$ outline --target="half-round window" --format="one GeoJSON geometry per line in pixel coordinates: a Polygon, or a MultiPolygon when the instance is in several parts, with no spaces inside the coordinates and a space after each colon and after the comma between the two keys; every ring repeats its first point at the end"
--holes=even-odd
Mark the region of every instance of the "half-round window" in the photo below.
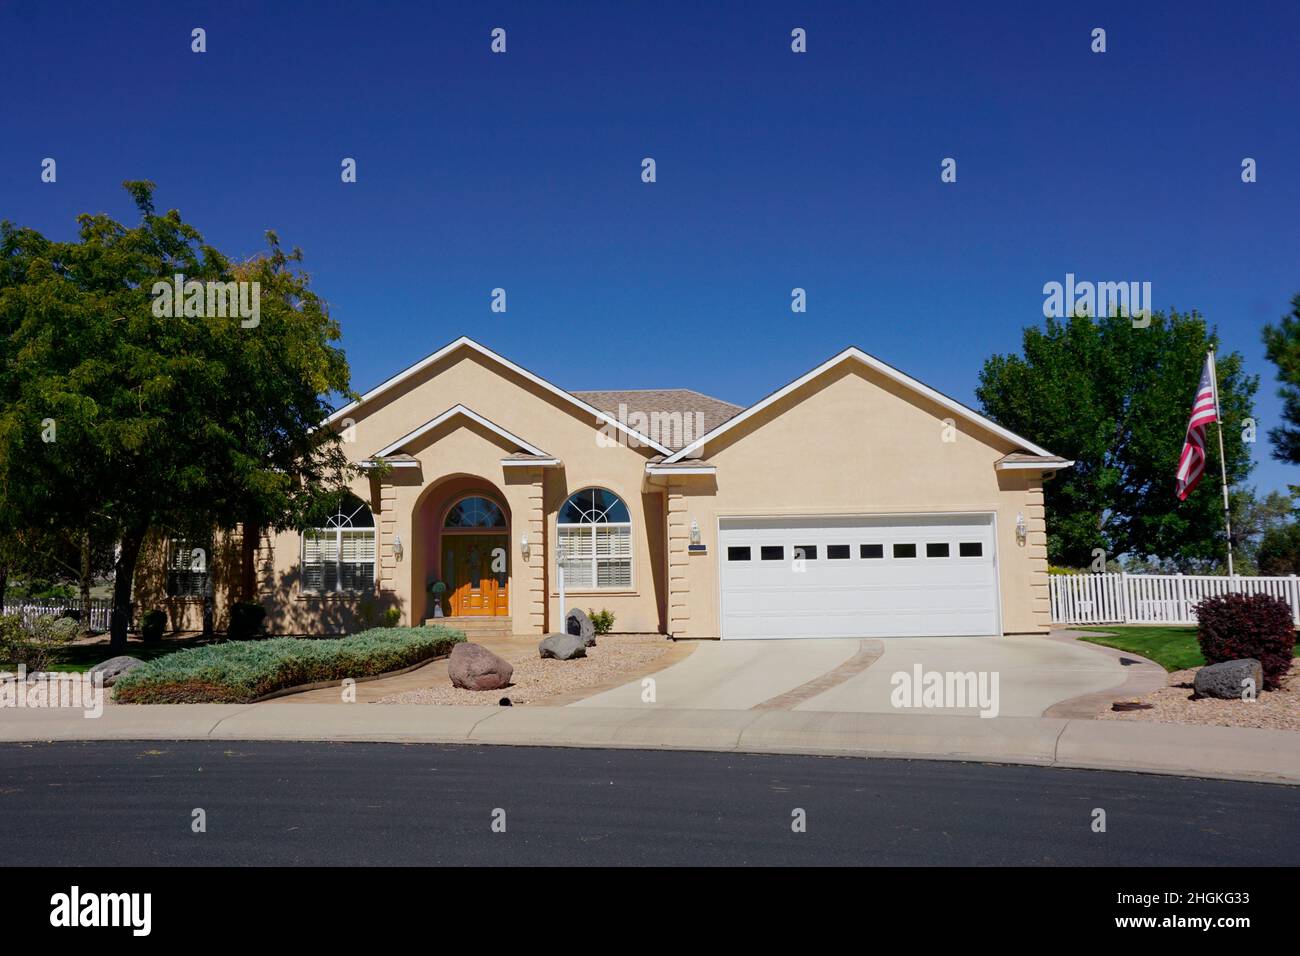
{"type": "Polygon", "coordinates": [[[557,517],[559,563],[564,572],[566,589],[589,590],[607,589],[626,590],[632,587],[631,521],[628,507],[618,496],[605,489],[593,488],[577,492],[564,503],[557,517]]]}
{"type": "Polygon", "coordinates": [[[506,526],[505,518],[500,507],[491,501],[482,497],[473,496],[462,499],[450,509],[444,523],[444,527],[450,529],[496,529],[505,530],[506,526]]]}
{"type": "Polygon", "coordinates": [[[616,495],[606,489],[594,488],[577,492],[566,501],[558,516],[558,523],[562,525],[592,523],[630,523],[629,511],[624,502],[616,495]]]}
{"type": "Polygon", "coordinates": [[[349,494],[342,497],[336,507],[317,517],[314,522],[316,526],[303,531],[303,590],[320,592],[372,590],[374,586],[376,545],[375,522],[370,509],[356,496],[349,494]]]}

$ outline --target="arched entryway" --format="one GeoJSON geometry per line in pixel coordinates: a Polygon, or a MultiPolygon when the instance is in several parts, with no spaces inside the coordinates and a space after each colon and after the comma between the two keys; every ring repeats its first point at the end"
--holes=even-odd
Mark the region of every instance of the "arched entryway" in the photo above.
{"type": "Polygon", "coordinates": [[[441,597],[443,615],[454,617],[509,617],[509,529],[505,506],[486,494],[474,493],[453,497],[442,512],[438,552],[440,575],[446,588],[441,597]]]}
{"type": "Polygon", "coordinates": [[[487,478],[463,473],[445,476],[425,487],[413,507],[410,564],[413,620],[429,621],[438,616],[434,608],[440,607],[442,616],[509,619],[511,606],[510,579],[514,570],[509,545],[513,518],[504,492],[487,478]],[[457,594],[457,589],[474,582],[477,573],[478,595],[457,594]],[[491,576],[492,580],[484,597],[484,578],[491,576]],[[435,582],[444,584],[442,592],[435,592],[435,582]],[[478,552],[469,553],[477,543],[478,552]]]}

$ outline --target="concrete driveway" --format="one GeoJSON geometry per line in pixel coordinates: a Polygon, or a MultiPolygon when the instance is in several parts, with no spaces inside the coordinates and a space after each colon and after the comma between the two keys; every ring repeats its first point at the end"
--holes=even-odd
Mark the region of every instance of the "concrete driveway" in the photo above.
{"type": "MultiPolygon", "coordinates": [[[[859,713],[974,715],[981,711],[978,706],[898,709],[891,703],[894,673],[913,675],[918,664],[923,672],[971,672],[997,675],[997,716],[1038,716],[1058,702],[1122,685],[1129,674],[1115,657],[1075,644],[1035,636],[988,637],[891,638],[883,640],[702,641],[690,657],[653,675],[656,707],[674,709],[740,710],[765,709],[859,713]]],[[[636,681],[570,705],[574,707],[644,707],[642,681],[636,681]]]]}

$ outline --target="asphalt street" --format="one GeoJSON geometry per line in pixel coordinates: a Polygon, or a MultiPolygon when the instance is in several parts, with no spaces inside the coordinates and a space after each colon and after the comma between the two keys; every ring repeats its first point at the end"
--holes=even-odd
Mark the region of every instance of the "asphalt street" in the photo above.
{"type": "Polygon", "coordinates": [[[1300,864],[1300,788],[1108,772],[926,761],[649,751],[349,743],[243,743],[188,741],[0,744],[0,818],[6,823],[6,862],[11,865],[804,865],[1046,865],[1053,866],[1300,864]],[[1105,832],[1096,832],[1097,810],[1104,811],[1105,832]]]}

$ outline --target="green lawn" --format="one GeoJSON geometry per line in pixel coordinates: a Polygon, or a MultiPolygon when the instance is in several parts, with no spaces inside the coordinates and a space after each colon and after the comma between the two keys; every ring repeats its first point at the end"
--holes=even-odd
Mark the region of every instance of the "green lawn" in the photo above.
{"type": "MultiPolygon", "coordinates": [[[[1205,661],[1200,651],[1195,626],[1137,626],[1115,625],[1114,626],[1079,628],[1097,635],[1084,639],[1090,642],[1138,654],[1156,662],[1171,672],[1204,665],[1205,661]]],[[[1300,644],[1295,651],[1295,656],[1300,657],[1300,644]]]]}
{"type": "MultiPolygon", "coordinates": [[[[58,652],[58,659],[48,667],[50,671],[65,672],[85,672],[98,663],[118,655],[109,650],[107,643],[88,645],[76,645],[64,648],[58,652]]],[[[149,661],[194,646],[194,642],[167,641],[156,644],[147,644],[131,641],[123,655],[149,661]]],[[[12,662],[0,662],[0,670],[13,670],[14,666],[12,662]]]]}

